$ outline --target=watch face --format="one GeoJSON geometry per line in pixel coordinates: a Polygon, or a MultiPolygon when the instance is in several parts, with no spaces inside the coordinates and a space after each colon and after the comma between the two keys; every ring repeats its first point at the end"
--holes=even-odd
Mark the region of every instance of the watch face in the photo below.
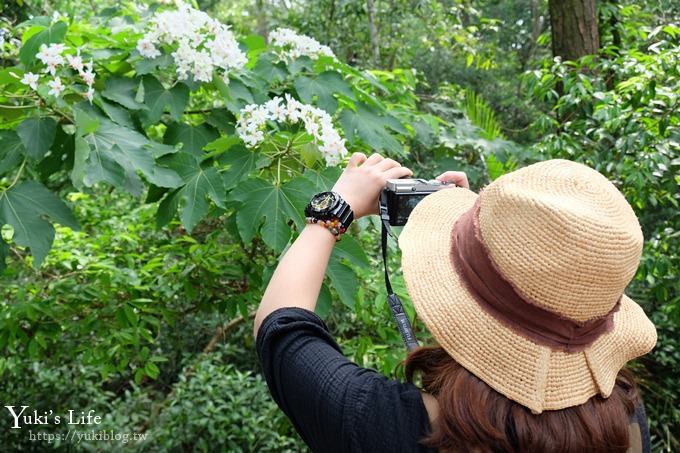
{"type": "Polygon", "coordinates": [[[317,211],[323,211],[331,208],[334,204],[336,200],[334,194],[330,192],[325,192],[319,194],[313,198],[310,202],[312,208],[317,211]]]}

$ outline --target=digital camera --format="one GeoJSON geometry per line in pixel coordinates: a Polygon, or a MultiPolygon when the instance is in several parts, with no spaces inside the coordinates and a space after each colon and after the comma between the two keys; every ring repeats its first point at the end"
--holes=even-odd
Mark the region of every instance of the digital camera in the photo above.
{"type": "Polygon", "coordinates": [[[380,197],[380,207],[381,215],[389,217],[389,224],[393,226],[401,226],[405,224],[414,207],[426,196],[450,184],[447,182],[442,182],[438,180],[412,179],[388,179],[380,197]]]}

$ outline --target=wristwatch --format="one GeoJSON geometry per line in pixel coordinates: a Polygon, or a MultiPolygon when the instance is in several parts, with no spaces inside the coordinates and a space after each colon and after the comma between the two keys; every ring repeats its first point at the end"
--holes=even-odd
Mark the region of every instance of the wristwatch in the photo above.
{"type": "Polygon", "coordinates": [[[325,227],[338,239],[348,228],[354,218],[353,212],[349,204],[336,192],[321,192],[313,196],[305,209],[305,214],[307,223],[316,223],[325,227]]]}

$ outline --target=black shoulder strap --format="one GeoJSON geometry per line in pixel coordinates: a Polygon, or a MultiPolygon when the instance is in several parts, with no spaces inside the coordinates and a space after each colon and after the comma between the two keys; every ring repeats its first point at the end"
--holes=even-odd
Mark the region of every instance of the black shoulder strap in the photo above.
{"type": "Polygon", "coordinates": [[[381,231],[381,244],[384,269],[384,276],[387,295],[387,301],[397,325],[397,327],[408,350],[411,351],[419,346],[408,317],[404,311],[402,303],[397,295],[393,291],[389,277],[387,265],[387,245],[388,235],[397,240],[392,232],[389,223],[389,218],[387,214],[387,210],[382,204],[380,208],[382,226],[381,231]]]}
{"type": "Polygon", "coordinates": [[[651,444],[649,428],[643,403],[640,399],[636,405],[635,410],[635,421],[638,423],[640,431],[642,443],[642,453],[651,453],[651,444]]]}

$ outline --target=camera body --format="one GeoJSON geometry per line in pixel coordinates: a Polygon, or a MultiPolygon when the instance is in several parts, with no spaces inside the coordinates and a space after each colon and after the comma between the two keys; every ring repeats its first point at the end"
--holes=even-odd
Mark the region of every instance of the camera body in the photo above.
{"type": "Polygon", "coordinates": [[[388,179],[380,197],[380,210],[381,216],[389,218],[389,224],[393,226],[401,226],[405,224],[414,207],[426,196],[440,189],[449,185],[449,183],[437,180],[413,179],[388,179]]]}

